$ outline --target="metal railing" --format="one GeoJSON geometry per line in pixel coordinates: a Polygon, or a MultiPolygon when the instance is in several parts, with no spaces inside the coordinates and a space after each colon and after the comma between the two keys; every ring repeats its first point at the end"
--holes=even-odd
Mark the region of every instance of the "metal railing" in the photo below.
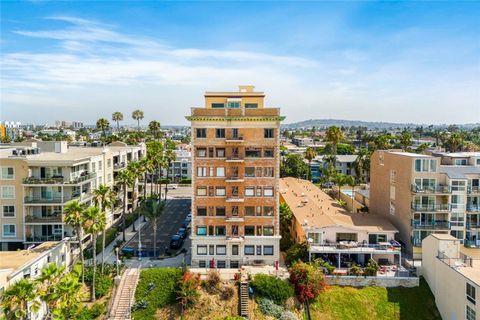
{"type": "Polygon", "coordinates": [[[452,192],[452,188],[450,186],[446,185],[441,185],[425,186],[421,186],[414,184],[411,185],[411,190],[416,193],[450,193],[452,192]]]}
{"type": "Polygon", "coordinates": [[[480,212],[480,205],[467,204],[466,209],[466,211],[473,212],[480,212]]]}
{"type": "Polygon", "coordinates": [[[422,221],[417,221],[413,220],[411,221],[413,229],[437,229],[435,230],[442,229],[450,229],[450,223],[447,221],[434,221],[430,222],[422,221]]]}
{"type": "Polygon", "coordinates": [[[480,222],[466,222],[466,227],[467,229],[471,229],[480,228],[480,222]]]}
{"type": "Polygon", "coordinates": [[[480,193],[480,187],[476,186],[471,186],[467,187],[467,193],[480,193]]]}
{"type": "Polygon", "coordinates": [[[29,215],[25,216],[25,222],[30,223],[39,223],[58,222],[62,222],[62,215],[60,214],[56,215],[46,216],[39,216],[29,215]]]}
{"type": "Polygon", "coordinates": [[[54,241],[59,241],[63,239],[63,236],[61,235],[39,235],[41,236],[26,237],[26,242],[37,242],[54,241]]]}
{"type": "Polygon", "coordinates": [[[243,136],[235,136],[231,135],[226,137],[226,141],[237,141],[242,142],[244,141],[243,136]]]}
{"type": "Polygon", "coordinates": [[[441,211],[447,211],[451,210],[451,205],[447,204],[423,204],[411,202],[411,209],[418,211],[434,212],[441,211]]]}
{"type": "Polygon", "coordinates": [[[96,178],[96,173],[92,172],[87,174],[79,175],[71,175],[68,179],[63,176],[41,177],[28,177],[23,180],[23,184],[76,184],[92,179],[96,178]]]}
{"type": "Polygon", "coordinates": [[[344,241],[346,242],[327,243],[323,243],[317,244],[313,243],[311,246],[314,248],[318,248],[322,249],[329,248],[333,248],[342,250],[363,250],[363,251],[380,250],[401,251],[401,246],[399,243],[391,242],[387,242],[384,244],[372,244],[360,242],[356,242],[350,241],[351,242],[344,241]]]}

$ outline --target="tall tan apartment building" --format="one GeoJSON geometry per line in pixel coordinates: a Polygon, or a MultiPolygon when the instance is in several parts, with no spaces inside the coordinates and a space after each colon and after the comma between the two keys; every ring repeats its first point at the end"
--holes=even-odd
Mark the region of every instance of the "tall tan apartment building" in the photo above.
{"type": "Polygon", "coordinates": [[[280,123],[283,119],[278,108],[264,108],[264,93],[254,91],[254,86],[240,86],[238,92],[205,92],[205,108],[192,108],[190,116],[186,117],[191,123],[193,147],[193,165],[192,184],[193,188],[192,209],[192,267],[234,268],[248,264],[273,264],[279,259],[279,166],[280,162],[279,149],[280,123]]]}
{"type": "Polygon", "coordinates": [[[373,213],[386,215],[399,231],[400,240],[405,245],[407,252],[415,258],[421,258],[421,245],[424,238],[433,233],[450,234],[461,241],[464,247],[471,248],[480,248],[480,188],[480,153],[471,152],[453,153],[433,153],[429,155],[390,151],[375,151],[371,158],[370,208],[373,213]]]}
{"type": "MultiPolygon", "coordinates": [[[[92,191],[102,184],[109,186],[114,186],[114,178],[116,173],[124,168],[129,161],[138,159],[145,155],[145,146],[128,146],[118,142],[106,147],[69,147],[65,141],[53,141],[45,142],[28,142],[17,145],[10,145],[0,150],[0,250],[12,250],[47,241],[58,241],[73,234],[72,228],[64,223],[63,208],[69,201],[77,200],[88,206],[92,204],[92,191]]],[[[112,224],[116,216],[114,210],[107,210],[107,221],[108,225],[112,224]]]]}

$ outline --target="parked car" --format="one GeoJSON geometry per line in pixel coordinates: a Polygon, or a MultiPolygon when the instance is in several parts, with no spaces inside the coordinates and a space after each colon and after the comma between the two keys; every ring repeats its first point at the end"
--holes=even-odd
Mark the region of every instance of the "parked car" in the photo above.
{"type": "Polygon", "coordinates": [[[321,184],[322,188],[331,188],[336,185],[332,182],[326,182],[321,184]]]}
{"type": "Polygon", "coordinates": [[[170,184],[166,186],[168,187],[166,188],[171,189],[177,189],[178,188],[177,184],[170,184]]]}
{"type": "Polygon", "coordinates": [[[173,249],[177,249],[181,248],[181,247],[183,243],[183,238],[178,234],[174,234],[176,235],[171,236],[170,244],[170,248],[173,249]]]}
{"type": "Polygon", "coordinates": [[[191,221],[192,217],[192,213],[190,213],[186,216],[186,220],[187,219],[191,221]]]}
{"type": "Polygon", "coordinates": [[[189,227],[191,220],[186,219],[182,222],[182,226],[180,227],[187,229],[189,227]]]}
{"type": "Polygon", "coordinates": [[[182,239],[185,239],[187,235],[187,231],[186,228],[180,228],[177,233],[177,234],[181,236],[182,239]]]}

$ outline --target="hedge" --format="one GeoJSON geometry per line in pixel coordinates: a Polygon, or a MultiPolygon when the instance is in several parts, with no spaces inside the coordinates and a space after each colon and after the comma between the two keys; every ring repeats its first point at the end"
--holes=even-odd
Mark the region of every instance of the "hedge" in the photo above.
{"type": "Polygon", "coordinates": [[[290,283],[276,277],[263,274],[257,274],[251,283],[255,293],[262,297],[268,298],[277,304],[284,304],[286,300],[294,295],[294,290],[290,283]]]}

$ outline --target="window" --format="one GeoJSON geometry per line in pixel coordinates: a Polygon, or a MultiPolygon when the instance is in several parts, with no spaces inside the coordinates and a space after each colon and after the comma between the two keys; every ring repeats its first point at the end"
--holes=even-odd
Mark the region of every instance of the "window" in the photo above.
{"type": "Polygon", "coordinates": [[[226,246],[224,245],[217,245],[216,248],[216,254],[219,255],[226,255],[226,246]]]}
{"type": "Polygon", "coordinates": [[[206,236],[207,234],[207,228],[204,226],[198,226],[197,229],[197,235],[200,236],[206,236]]]}
{"type": "Polygon", "coordinates": [[[256,246],[256,255],[262,255],[262,247],[263,246],[260,245],[256,246]]]}
{"type": "Polygon", "coordinates": [[[266,177],[274,177],[274,168],[272,167],[265,167],[264,170],[264,172],[263,176],[266,177]]]}
{"type": "Polygon", "coordinates": [[[224,260],[217,260],[217,268],[221,269],[226,268],[226,261],[224,260]]]}
{"type": "Polygon", "coordinates": [[[207,214],[207,208],[205,207],[197,207],[197,216],[206,216],[207,214]]]}
{"type": "Polygon", "coordinates": [[[273,236],[274,232],[274,227],[272,226],[264,226],[263,229],[263,235],[266,236],[273,236]]]}
{"type": "Polygon", "coordinates": [[[255,177],[255,168],[253,167],[245,167],[245,177],[255,177]]]}
{"type": "Polygon", "coordinates": [[[226,208],[224,207],[216,207],[216,216],[225,216],[226,214],[226,208]]]}
{"type": "Polygon", "coordinates": [[[467,300],[474,304],[476,303],[476,291],[474,286],[469,283],[466,283],[466,292],[467,300]]]}
{"type": "Polygon", "coordinates": [[[263,190],[263,195],[266,197],[273,197],[273,187],[264,187],[263,190]]]}
{"type": "Polygon", "coordinates": [[[269,256],[274,254],[274,247],[272,246],[263,246],[263,254],[269,256]]]}
{"type": "Polygon", "coordinates": [[[261,216],[262,214],[262,207],[260,206],[256,206],[256,214],[257,216],[261,216]]]}
{"type": "Polygon", "coordinates": [[[102,161],[99,161],[98,164],[98,169],[101,170],[102,170],[102,161]]]}
{"type": "Polygon", "coordinates": [[[254,216],[255,214],[255,207],[251,206],[246,206],[245,209],[245,216],[254,216]]]}
{"type": "Polygon", "coordinates": [[[256,226],[256,234],[257,236],[261,236],[262,234],[262,226],[260,225],[258,226],[256,226]]]}
{"type": "Polygon", "coordinates": [[[207,194],[207,187],[203,186],[201,187],[197,187],[197,196],[206,196],[207,194]]]}
{"type": "Polygon", "coordinates": [[[247,255],[254,255],[254,246],[252,245],[245,245],[244,248],[244,254],[247,255]]]}
{"type": "Polygon", "coordinates": [[[232,245],[232,255],[238,255],[239,253],[239,249],[238,245],[232,245]]]}
{"type": "Polygon", "coordinates": [[[225,196],[226,194],[226,188],[224,187],[216,187],[215,191],[215,195],[218,196],[225,196]]]}
{"type": "Polygon", "coordinates": [[[274,207],[272,206],[264,206],[264,210],[263,215],[266,216],[273,216],[274,212],[274,207]]]}
{"type": "Polygon", "coordinates": [[[204,260],[199,260],[199,268],[206,268],[206,261],[204,260]]]}
{"type": "Polygon", "coordinates": [[[205,167],[197,167],[197,177],[206,177],[207,175],[207,168],[205,167]]]}
{"type": "Polygon", "coordinates": [[[236,261],[230,261],[230,268],[237,269],[239,268],[239,261],[235,260],[236,261]]]}
{"type": "Polygon", "coordinates": [[[387,236],[384,234],[369,234],[369,244],[378,244],[380,242],[386,242],[387,240],[387,236]]]}
{"type": "Polygon", "coordinates": [[[268,128],[264,129],[264,138],[274,138],[274,129],[272,128],[268,128]]]}
{"type": "Polygon", "coordinates": [[[245,152],[245,156],[248,158],[260,158],[261,156],[261,149],[257,148],[247,148],[245,152]]]}
{"type": "Polygon", "coordinates": [[[256,170],[256,177],[262,177],[262,167],[257,167],[256,170]]]}
{"type": "Polygon", "coordinates": [[[214,248],[215,250],[214,246],[215,245],[209,245],[209,255],[214,255],[214,248]]]}
{"type": "Polygon", "coordinates": [[[255,227],[253,226],[245,226],[245,236],[254,236],[255,234],[255,227]]]}
{"type": "Polygon", "coordinates": [[[206,128],[197,128],[196,131],[196,137],[199,138],[206,138],[206,128]]]}
{"type": "Polygon", "coordinates": [[[255,193],[254,189],[255,191],[255,188],[253,187],[246,187],[245,190],[245,196],[248,197],[253,197],[255,193]]]}
{"type": "Polygon", "coordinates": [[[415,171],[418,172],[435,172],[436,170],[436,166],[437,160],[433,159],[416,159],[415,162],[415,171]]]}
{"type": "Polygon", "coordinates": [[[262,195],[262,188],[261,186],[257,186],[256,189],[256,195],[257,197],[261,197],[262,195]]]}
{"type": "Polygon", "coordinates": [[[467,159],[455,159],[455,165],[460,166],[465,166],[469,163],[467,163],[467,159]]]}
{"type": "Polygon", "coordinates": [[[206,157],[206,148],[197,148],[197,157],[201,157],[202,158],[206,157]]]}
{"type": "Polygon", "coordinates": [[[207,246],[205,245],[198,245],[197,248],[197,255],[207,255],[207,246]]]}
{"type": "Polygon", "coordinates": [[[3,227],[3,237],[15,237],[16,235],[16,225],[14,224],[4,224],[3,227]]]}
{"type": "Polygon", "coordinates": [[[11,180],[15,179],[14,168],[12,167],[0,167],[0,180],[11,180]]]}
{"type": "Polygon", "coordinates": [[[225,107],[224,103],[212,103],[212,108],[223,108],[225,107]]]}
{"type": "Polygon", "coordinates": [[[238,225],[232,225],[231,230],[231,235],[234,236],[238,236],[238,225]]]}
{"type": "Polygon", "coordinates": [[[225,236],[226,234],[226,230],[225,226],[216,226],[215,229],[215,235],[218,236],[225,236]]]}
{"type": "Polygon", "coordinates": [[[3,215],[1,215],[5,218],[8,218],[15,217],[15,206],[11,205],[6,205],[2,206],[2,211],[3,215]]]}
{"type": "Polygon", "coordinates": [[[245,103],[245,108],[249,109],[252,108],[252,109],[254,108],[258,108],[258,104],[254,103],[245,103]]]}
{"type": "Polygon", "coordinates": [[[241,104],[241,101],[228,101],[227,104],[227,108],[240,108],[241,104]]]}
{"type": "Polygon", "coordinates": [[[225,129],[223,128],[217,128],[216,131],[216,138],[225,138],[225,129]]]}
{"type": "Polygon", "coordinates": [[[110,168],[111,166],[111,159],[107,159],[107,168],[110,168]]]}
{"type": "Polygon", "coordinates": [[[273,158],[274,156],[274,149],[268,148],[270,149],[264,149],[264,157],[267,158],[273,158]]]}
{"type": "Polygon", "coordinates": [[[471,307],[467,305],[466,308],[466,320],[476,320],[476,314],[475,310],[471,308],[471,307]]]}
{"type": "Polygon", "coordinates": [[[208,148],[208,157],[213,158],[214,156],[214,148],[212,147],[210,148],[208,148]]]}
{"type": "Polygon", "coordinates": [[[15,187],[13,186],[1,186],[0,193],[0,199],[15,199],[15,187]]]}
{"type": "Polygon", "coordinates": [[[219,177],[225,177],[225,168],[223,167],[217,167],[216,170],[216,176],[219,177]]]}
{"type": "Polygon", "coordinates": [[[109,174],[107,176],[107,182],[111,182],[112,180],[112,176],[113,175],[109,174]]]}
{"type": "Polygon", "coordinates": [[[224,158],[225,156],[225,149],[223,148],[217,148],[216,151],[216,157],[219,158],[224,158]]]}

